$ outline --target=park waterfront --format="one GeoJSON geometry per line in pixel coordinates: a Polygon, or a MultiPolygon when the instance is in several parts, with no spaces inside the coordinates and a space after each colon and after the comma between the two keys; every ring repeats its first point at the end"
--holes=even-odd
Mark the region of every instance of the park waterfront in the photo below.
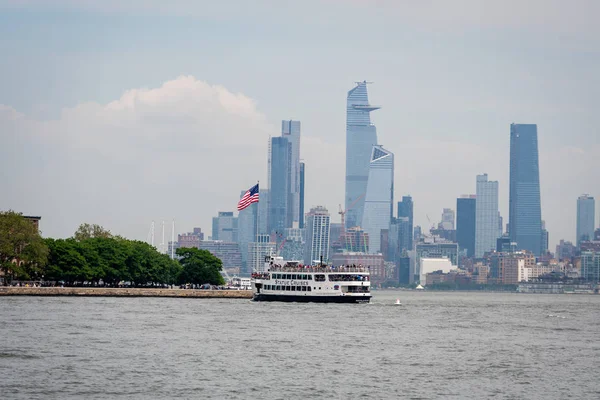
{"type": "Polygon", "coordinates": [[[209,290],[187,289],[149,288],[100,288],[78,287],[20,287],[8,286],[6,287],[0,287],[0,296],[61,296],[84,297],[167,297],[190,298],[223,299],[223,298],[240,299],[248,299],[252,298],[252,290],[209,290]]]}
{"type": "Polygon", "coordinates": [[[172,285],[224,285],[225,281],[221,275],[222,261],[207,251],[194,248],[178,248],[176,260],[159,252],[156,248],[145,242],[130,240],[113,234],[99,225],[82,224],[72,237],[65,239],[42,238],[36,226],[20,214],[12,211],[0,212],[0,286],[19,286],[23,288],[23,283],[33,286],[69,287],[116,288],[120,287],[154,289],[162,288],[172,285]]]}

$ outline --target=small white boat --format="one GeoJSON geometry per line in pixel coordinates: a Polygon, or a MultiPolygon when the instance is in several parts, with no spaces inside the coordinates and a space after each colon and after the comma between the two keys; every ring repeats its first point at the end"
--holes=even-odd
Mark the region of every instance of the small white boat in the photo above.
{"type": "Polygon", "coordinates": [[[400,299],[396,299],[395,305],[401,305],[400,299]]]}

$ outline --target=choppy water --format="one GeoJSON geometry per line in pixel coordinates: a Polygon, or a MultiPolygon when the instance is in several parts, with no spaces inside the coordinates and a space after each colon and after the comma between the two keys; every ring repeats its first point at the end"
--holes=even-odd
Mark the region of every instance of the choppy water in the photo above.
{"type": "Polygon", "coordinates": [[[256,303],[245,300],[145,298],[58,298],[16,297],[0,298],[0,397],[4,399],[69,398],[119,398],[132,399],[165,398],[263,399],[344,398],[471,398],[524,399],[600,398],[600,296],[405,292],[377,292],[371,305],[256,303]],[[403,304],[399,306],[392,304],[398,296],[403,304]]]}

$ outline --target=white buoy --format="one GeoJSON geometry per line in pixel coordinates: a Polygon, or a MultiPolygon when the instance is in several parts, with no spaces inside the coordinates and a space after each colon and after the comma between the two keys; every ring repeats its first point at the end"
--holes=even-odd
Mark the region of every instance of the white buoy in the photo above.
{"type": "Polygon", "coordinates": [[[395,304],[397,305],[401,305],[400,299],[397,298],[395,304]]]}

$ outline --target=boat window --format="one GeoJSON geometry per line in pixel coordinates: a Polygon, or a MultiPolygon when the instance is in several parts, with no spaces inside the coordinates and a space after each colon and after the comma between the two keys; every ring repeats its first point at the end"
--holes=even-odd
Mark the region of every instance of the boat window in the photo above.
{"type": "Polygon", "coordinates": [[[316,274],[315,276],[314,274],[315,281],[320,282],[324,282],[325,280],[325,275],[320,274],[316,274]]]}
{"type": "Polygon", "coordinates": [[[276,290],[281,290],[281,286],[277,285],[276,288],[276,290]]]}
{"type": "Polygon", "coordinates": [[[296,286],[293,286],[291,287],[292,291],[296,291],[296,286]]]}
{"type": "Polygon", "coordinates": [[[292,274],[287,274],[286,277],[286,279],[290,280],[291,278],[292,280],[291,275],[292,274]]]}
{"type": "Polygon", "coordinates": [[[290,286],[286,286],[286,289],[284,290],[291,291],[291,287],[290,286]]]}
{"type": "Polygon", "coordinates": [[[307,278],[307,280],[312,280],[312,275],[308,275],[307,278]]]}
{"type": "Polygon", "coordinates": [[[309,291],[311,291],[311,287],[307,287],[307,291],[311,292],[309,291]]]}

